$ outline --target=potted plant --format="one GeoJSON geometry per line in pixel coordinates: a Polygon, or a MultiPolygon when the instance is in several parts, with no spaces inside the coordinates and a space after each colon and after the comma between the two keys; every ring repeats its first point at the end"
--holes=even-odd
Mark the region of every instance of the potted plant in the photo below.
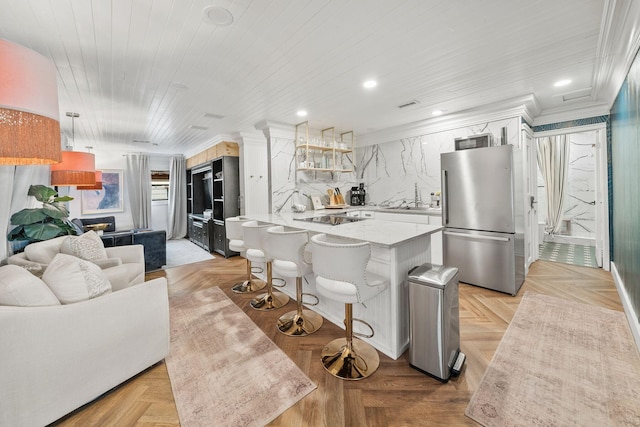
{"type": "Polygon", "coordinates": [[[73,235],[77,234],[74,227],[68,218],[69,212],[67,208],[63,203],[74,199],[68,196],[58,197],[58,192],[49,187],[42,185],[31,185],[27,194],[35,197],[37,201],[42,203],[42,207],[32,208],[26,208],[12,215],[10,221],[12,225],[17,225],[9,233],[7,237],[9,241],[26,241],[26,245],[33,242],[48,240],[63,235],[73,235]]]}

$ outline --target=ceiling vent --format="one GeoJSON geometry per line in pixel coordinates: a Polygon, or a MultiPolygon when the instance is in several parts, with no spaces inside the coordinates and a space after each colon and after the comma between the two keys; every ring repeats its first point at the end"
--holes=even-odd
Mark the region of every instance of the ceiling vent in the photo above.
{"type": "Polygon", "coordinates": [[[225,116],[211,113],[206,113],[205,112],[204,117],[208,118],[219,119],[223,119],[224,117],[225,116]]]}
{"type": "Polygon", "coordinates": [[[562,101],[565,102],[577,100],[586,98],[590,98],[592,93],[592,87],[587,87],[589,88],[585,88],[570,92],[558,95],[562,97],[562,101]]]}
{"type": "Polygon", "coordinates": [[[208,127],[193,125],[192,125],[188,128],[196,130],[207,130],[208,128],[208,127]]]}
{"type": "Polygon", "coordinates": [[[412,106],[418,105],[420,102],[416,100],[413,100],[406,103],[399,105],[398,106],[399,110],[400,109],[412,106]]]}
{"type": "Polygon", "coordinates": [[[140,143],[147,144],[151,142],[148,140],[142,140],[134,139],[133,142],[136,143],[140,143]]]}

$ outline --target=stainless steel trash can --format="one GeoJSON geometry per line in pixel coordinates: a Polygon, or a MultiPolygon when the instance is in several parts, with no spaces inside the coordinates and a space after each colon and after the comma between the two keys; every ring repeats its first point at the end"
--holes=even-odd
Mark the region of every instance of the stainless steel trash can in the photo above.
{"type": "Polygon", "coordinates": [[[465,357],[460,351],[459,322],[458,273],[457,268],[426,263],[411,270],[408,275],[410,324],[409,362],[412,367],[443,382],[447,382],[451,376],[459,374],[465,357]]]}

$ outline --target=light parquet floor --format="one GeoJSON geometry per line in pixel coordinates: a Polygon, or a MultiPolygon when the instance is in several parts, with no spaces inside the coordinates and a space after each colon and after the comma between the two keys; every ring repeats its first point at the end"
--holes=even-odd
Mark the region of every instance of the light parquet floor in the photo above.
{"type": "MultiPolygon", "coordinates": [[[[251,296],[234,294],[230,289],[233,284],[243,279],[246,265],[241,257],[226,260],[219,258],[148,274],[146,279],[166,275],[172,296],[217,285],[318,385],[317,389],[272,422],[269,426],[416,426],[420,425],[465,426],[478,424],[464,416],[464,409],[476,388],[525,292],[540,293],[621,311],[622,307],[610,274],[600,269],[540,261],[534,263],[519,294],[515,297],[464,284],[460,285],[461,350],[468,356],[461,376],[443,384],[410,368],[405,354],[395,361],[381,354],[380,368],[371,378],[361,381],[341,381],[325,373],[320,363],[320,350],[326,342],[343,334],[341,329],[328,322],[314,335],[303,338],[286,337],[275,330],[276,319],[284,312],[295,308],[292,301],[283,309],[269,313],[255,311],[248,306],[251,296]]],[[[176,427],[179,423],[165,364],[160,363],[59,421],[56,426],[131,426],[176,427]]]]}

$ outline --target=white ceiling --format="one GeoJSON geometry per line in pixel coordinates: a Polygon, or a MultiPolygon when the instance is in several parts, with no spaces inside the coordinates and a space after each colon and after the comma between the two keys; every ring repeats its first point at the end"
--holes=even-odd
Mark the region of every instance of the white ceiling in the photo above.
{"type": "Polygon", "coordinates": [[[295,116],[298,109],[308,110],[311,127],[335,126],[340,131],[354,130],[356,136],[429,118],[435,108],[451,114],[518,97],[532,95],[534,115],[549,116],[569,110],[609,109],[639,45],[640,35],[638,2],[631,0],[229,0],[0,0],[0,36],[38,51],[54,61],[58,72],[61,125],[64,134],[71,139],[71,121],[64,112],[77,112],[75,139],[76,151],[90,144],[97,151],[113,149],[183,154],[223,135],[256,131],[253,125],[263,120],[294,124],[303,120],[295,116]],[[235,18],[231,26],[218,27],[205,18],[203,8],[213,5],[227,7],[235,18]],[[370,77],[378,81],[378,87],[366,91],[361,84],[370,77]],[[573,80],[569,86],[554,89],[553,82],[566,78],[573,80]],[[412,100],[420,101],[416,106],[400,109],[396,106],[412,100]],[[562,99],[584,94],[576,100],[562,99]],[[207,113],[224,117],[206,117],[207,113]]]}

